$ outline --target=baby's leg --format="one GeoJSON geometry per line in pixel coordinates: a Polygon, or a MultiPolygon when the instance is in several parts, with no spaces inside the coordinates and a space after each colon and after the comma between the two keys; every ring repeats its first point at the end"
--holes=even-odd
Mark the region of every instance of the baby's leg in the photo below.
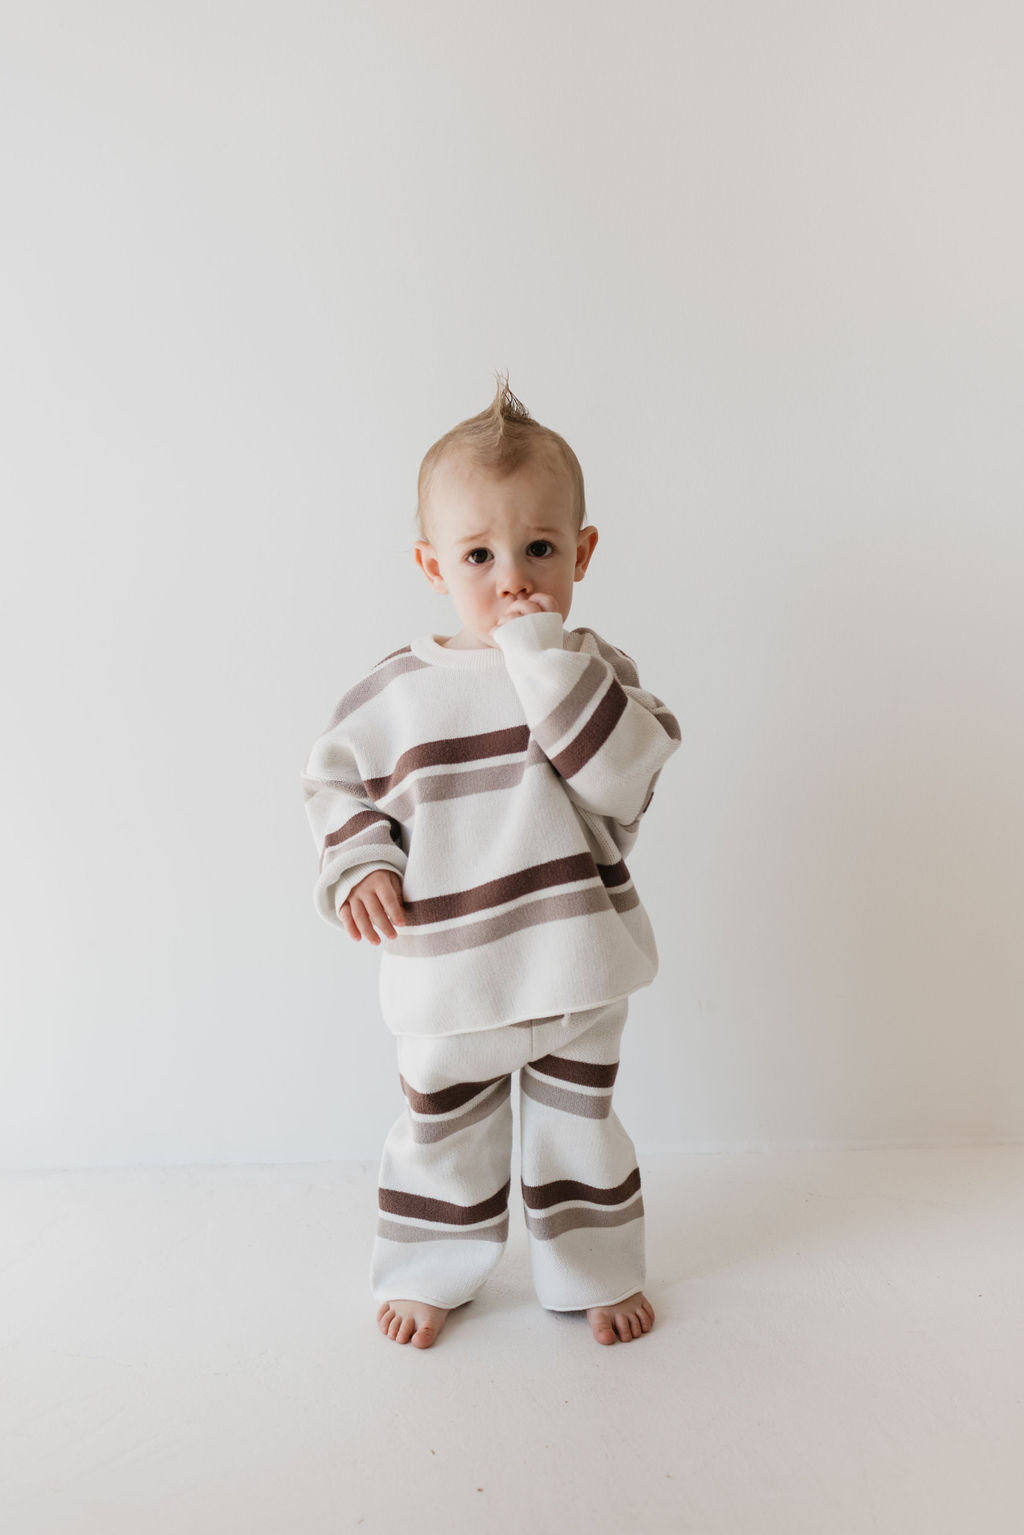
{"type": "Polygon", "coordinates": [[[398,1035],[400,1077],[408,1106],[389,1132],[382,1155],[378,1191],[379,1213],[370,1274],[380,1328],[391,1340],[429,1347],[440,1333],[448,1312],[472,1299],[501,1260],[508,1236],[508,1202],[513,1126],[510,1079],[500,1042],[487,1031],[428,1040],[398,1035]]]}
{"type": "Polygon", "coordinates": [[[612,1090],[618,1067],[619,1044],[626,1017],[627,998],[558,1025],[548,1023],[535,1030],[535,1053],[519,1078],[523,1197],[535,1286],[542,1305],[555,1311],[586,1310],[596,1340],[605,1343],[630,1340],[651,1329],[655,1314],[642,1289],[645,1279],[645,1219],[635,1146],[612,1108],[612,1090]]]}

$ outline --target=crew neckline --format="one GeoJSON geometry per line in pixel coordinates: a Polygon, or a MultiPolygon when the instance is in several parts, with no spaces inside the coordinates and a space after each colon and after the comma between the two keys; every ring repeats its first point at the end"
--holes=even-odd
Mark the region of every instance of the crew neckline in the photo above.
{"type": "Polygon", "coordinates": [[[441,644],[438,640],[452,637],[427,634],[411,642],[410,649],[416,656],[432,664],[476,670],[496,669],[504,665],[504,657],[499,647],[454,648],[441,644]]]}

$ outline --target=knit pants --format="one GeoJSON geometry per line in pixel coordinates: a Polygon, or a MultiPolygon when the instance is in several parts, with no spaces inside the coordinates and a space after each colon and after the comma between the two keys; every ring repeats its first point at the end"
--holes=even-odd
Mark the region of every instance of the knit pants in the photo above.
{"type": "Polygon", "coordinates": [[[518,1069],[523,1203],[535,1291],[544,1308],[560,1311],[614,1303],[643,1288],[645,1280],[645,1219],[635,1147],[610,1104],[629,999],[625,997],[595,1008],[442,1038],[396,1035],[400,1078],[408,1105],[387,1136],[380,1166],[378,1220],[369,1275],[375,1300],[418,1299],[451,1310],[474,1297],[501,1260],[508,1237],[513,1126],[511,1073],[518,1069]]]}

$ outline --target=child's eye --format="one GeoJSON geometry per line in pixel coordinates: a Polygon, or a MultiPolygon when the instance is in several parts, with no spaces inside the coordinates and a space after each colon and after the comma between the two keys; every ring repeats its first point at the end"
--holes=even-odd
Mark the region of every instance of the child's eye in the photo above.
{"type": "MultiPolygon", "coordinates": [[[[482,565],[489,557],[489,551],[482,547],[469,550],[465,557],[468,562],[475,565],[482,565]],[[478,554],[484,557],[480,561],[474,557],[478,554]]],[[[553,552],[554,548],[553,544],[547,539],[533,540],[528,547],[528,552],[536,551],[538,547],[553,552]]],[[[545,558],[546,554],[541,553],[538,557],[545,558]]]]}

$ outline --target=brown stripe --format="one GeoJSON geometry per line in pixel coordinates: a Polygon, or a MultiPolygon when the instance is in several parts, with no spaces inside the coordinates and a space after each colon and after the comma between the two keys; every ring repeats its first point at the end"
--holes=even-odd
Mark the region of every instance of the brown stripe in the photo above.
{"type": "Polygon", "coordinates": [[[431,1093],[422,1093],[412,1088],[400,1072],[400,1080],[402,1088],[411,1108],[419,1113],[430,1114],[442,1114],[460,1106],[486,1088],[505,1079],[500,1075],[493,1078],[474,1082],[461,1082],[431,1093]]]}
{"type": "Polygon", "coordinates": [[[631,878],[624,860],[620,859],[617,863],[608,865],[596,864],[597,868],[606,887],[612,887],[628,883],[631,878]]]}
{"type": "Polygon", "coordinates": [[[401,830],[391,817],[381,811],[360,811],[346,821],[341,827],[327,835],[324,840],[324,851],[338,847],[367,828],[381,825],[389,830],[390,841],[400,843],[401,830]]]}
{"type": "Polygon", "coordinates": [[[613,679],[606,693],[585,726],[566,749],[550,760],[562,777],[568,779],[581,769],[597,752],[608,738],[627,706],[628,698],[622,687],[613,679]]]}
{"type": "Polygon", "coordinates": [[[589,702],[601,689],[607,679],[607,668],[599,661],[591,657],[571,690],[552,712],[541,721],[536,730],[536,734],[545,744],[552,745],[562,738],[581,715],[589,702]]]}
{"type": "Polygon", "coordinates": [[[405,902],[407,925],[412,926],[446,920],[499,906],[538,890],[594,878],[596,871],[595,863],[590,853],[581,853],[552,860],[525,868],[477,886],[443,895],[405,902]]]}
{"type": "MultiPolygon", "coordinates": [[[[510,761],[477,769],[463,767],[453,772],[425,773],[408,780],[400,792],[389,800],[388,811],[400,820],[410,820],[419,804],[449,800],[467,795],[493,792],[517,786],[523,778],[527,768],[542,765],[547,769],[548,761],[539,743],[532,736],[526,753],[510,761]]],[[[365,795],[365,785],[360,789],[365,795]]]]}
{"type": "Polygon", "coordinates": [[[588,851],[536,864],[476,886],[432,897],[405,901],[407,928],[467,916],[505,904],[542,889],[590,880],[598,875],[606,887],[617,887],[630,882],[630,876],[623,859],[614,864],[597,864],[588,851]]]}
{"type": "Polygon", "coordinates": [[[634,659],[625,652],[606,641],[597,632],[587,628],[585,632],[591,636],[597,653],[612,666],[620,682],[629,686],[639,686],[639,676],[634,659]]]}
{"type": "Polygon", "coordinates": [[[537,1240],[552,1240],[571,1230],[581,1228],[607,1228],[626,1224],[644,1215],[643,1199],[640,1195],[633,1203],[616,1210],[597,1210],[590,1206],[570,1206],[549,1216],[538,1217],[524,1211],[527,1229],[530,1236],[537,1240]]]}
{"type": "MultiPolygon", "coordinates": [[[[430,1144],[438,1142],[457,1132],[499,1112],[511,1098],[511,1076],[506,1076],[482,1097],[478,1103],[461,1113],[429,1120],[418,1119],[410,1115],[409,1128],[412,1140],[417,1143],[430,1144]]],[[[507,1111],[511,1118],[511,1106],[507,1111]]]]}
{"type": "Polygon", "coordinates": [[[550,1054],[529,1063],[531,1068],[546,1075],[579,1085],[593,1087],[611,1087],[615,1080],[619,1069],[619,1063],[602,1064],[570,1059],[550,1054]]]}
{"type": "Polygon", "coordinates": [[[402,928],[395,939],[388,941],[387,957],[418,958],[461,951],[498,941],[530,926],[613,910],[627,909],[640,901],[634,889],[622,895],[606,892],[602,887],[591,885],[557,895],[530,901],[498,915],[427,933],[406,933],[402,928]]]}
{"type": "Polygon", "coordinates": [[[507,1209],[511,1181],[509,1178],[500,1190],[489,1198],[472,1205],[465,1205],[382,1187],[378,1190],[379,1209],[387,1213],[401,1215],[448,1225],[468,1225],[502,1213],[507,1209]]]}
{"type": "Polygon", "coordinates": [[[374,800],[382,798],[412,773],[422,768],[443,764],[454,764],[522,752],[527,749],[529,742],[529,727],[522,725],[468,736],[445,738],[418,744],[402,753],[391,773],[382,777],[367,780],[365,785],[368,797],[374,800]]]}
{"type": "Polygon", "coordinates": [[[607,1206],[621,1204],[641,1187],[640,1168],[635,1167],[621,1183],[611,1188],[605,1188],[570,1179],[558,1179],[536,1185],[529,1185],[521,1179],[523,1202],[531,1209],[542,1209],[567,1200],[578,1199],[607,1206]]]}

